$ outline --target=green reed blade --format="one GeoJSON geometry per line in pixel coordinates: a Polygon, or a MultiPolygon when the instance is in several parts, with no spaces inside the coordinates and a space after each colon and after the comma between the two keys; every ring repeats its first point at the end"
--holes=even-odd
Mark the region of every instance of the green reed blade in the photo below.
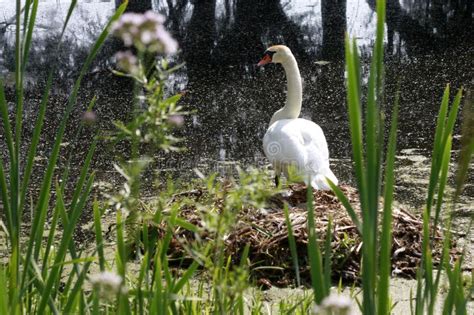
{"type": "Polygon", "coordinates": [[[428,209],[428,213],[431,214],[431,208],[433,204],[433,200],[435,191],[437,184],[439,172],[439,160],[442,153],[444,149],[441,149],[442,137],[444,133],[444,128],[448,107],[450,89],[449,85],[447,85],[444,92],[440,108],[438,115],[435,133],[432,153],[432,157],[431,170],[428,189],[426,204],[426,208],[428,209]]]}
{"type": "Polygon", "coordinates": [[[363,291],[363,302],[364,312],[369,313],[375,313],[373,300],[375,280],[374,273],[374,261],[373,256],[375,241],[373,238],[373,227],[371,227],[371,214],[368,207],[369,203],[368,196],[368,188],[364,159],[363,157],[364,151],[362,139],[363,139],[360,104],[359,88],[360,84],[360,79],[357,75],[360,68],[356,69],[359,61],[355,39],[351,45],[348,39],[346,39],[346,51],[347,83],[347,98],[349,110],[349,118],[354,165],[359,193],[362,212],[363,223],[362,227],[363,249],[362,279],[363,291]]]}
{"type": "MultiPolygon", "coordinates": [[[[164,301],[162,283],[162,268],[160,251],[158,250],[155,256],[155,265],[154,290],[154,294],[152,298],[151,304],[150,313],[159,314],[164,314],[165,305],[164,301]]],[[[157,247],[161,250],[161,245],[157,247]]]]}
{"type": "Polygon", "coordinates": [[[177,294],[190,280],[199,266],[199,264],[197,261],[193,261],[193,262],[183,274],[176,284],[174,286],[172,290],[172,294],[177,294]]]}
{"type": "Polygon", "coordinates": [[[431,295],[428,307],[428,313],[433,315],[439,290],[440,281],[441,279],[441,275],[445,266],[445,263],[450,261],[451,236],[451,232],[452,222],[451,218],[448,218],[448,222],[445,226],[445,231],[443,235],[444,236],[442,249],[439,262],[439,265],[433,285],[433,290],[431,291],[431,295]]]}
{"type": "MultiPolygon", "coordinates": [[[[79,194],[83,188],[85,180],[89,170],[91,160],[95,151],[96,145],[97,140],[95,138],[90,147],[83,166],[82,167],[80,177],[75,189],[74,196],[70,205],[71,209],[75,207],[79,194]]],[[[38,235],[42,235],[44,230],[42,222],[46,219],[40,216],[40,221],[39,226],[37,232],[38,235]]],[[[40,242],[35,248],[34,257],[37,258],[40,249],[42,245],[40,242]]],[[[77,258],[76,257],[74,247],[73,245],[70,249],[71,254],[73,259],[77,258]]],[[[57,186],[56,190],[62,189],[63,191],[65,183],[64,181],[61,187],[57,186]]],[[[79,275],[79,271],[75,265],[75,270],[79,275]]],[[[63,214],[63,221],[66,221],[63,214]]],[[[46,215],[46,211],[43,212],[43,214],[46,215]]]]}
{"type": "Polygon", "coordinates": [[[465,98],[463,109],[462,121],[461,138],[461,148],[459,157],[457,165],[456,178],[456,189],[455,194],[453,198],[453,204],[457,199],[461,193],[468,176],[468,170],[471,159],[474,154],[474,128],[471,127],[474,125],[474,100],[472,92],[468,91],[465,98]]]}
{"type": "MultiPolygon", "coordinates": [[[[70,218],[66,212],[64,201],[64,198],[59,199],[59,211],[63,226],[68,226],[71,224],[71,220],[77,220],[74,216],[76,211],[82,212],[85,205],[88,200],[91,189],[91,187],[89,187],[89,183],[87,183],[79,203],[71,211],[71,216],[70,218]]],[[[75,262],[80,260],[81,253],[77,256],[75,249],[75,243],[73,239],[67,245],[73,264],[74,273],[70,273],[70,276],[66,287],[69,287],[71,284],[72,278],[75,274],[78,278],[80,275],[80,266],[75,262]]],[[[55,265],[58,264],[60,268],[56,281],[55,287],[59,287],[60,283],[60,275],[62,274],[63,264],[55,262],[55,265]]],[[[59,292],[55,291],[54,290],[53,297],[59,292]]],[[[64,196],[62,189],[61,191],[61,196],[64,196]]],[[[60,262],[64,261],[64,256],[60,262]]],[[[63,231],[65,234],[65,229],[63,231]]],[[[90,176],[93,177],[93,174],[90,176]]]]}
{"type": "Polygon", "coordinates": [[[167,256],[168,255],[164,255],[162,263],[163,269],[163,273],[165,280],[166,285],[167,283],[166,290],[172,290],[172,289],[175,283],[174,278],[173,278],[169,268],[169,262],[167,256]]]}
{"type": "Polygon", "coordinates": [[[64,34],[73,12],[77,3],[77,0],[71,0],[70,6],[69,6],[65,21],[63,24],[63,27],[61,33],[60,38],[62,38],[64,34]]]}
{"type": "Polygon", "coordinates": [[[452,136],[453,131],[456,120],[458,116],[459,109],[462,96],[463,89],[461,87],[456,94],[455,98],[449,111],[445,126],[443,130],[442,144],[441,147],[445,148],[449,136],[452,136]]]}
{"type": "Polygon", "coordinates": [[[423,284],[424,266],[420,265],[419,269],[417,271],[417,285],[416,296],[414,300],[415,301],[415,305],[414,309],[415,311],[414,315],[423,315],[424,307],[424,301],[422,297],[423,293],[423,284]]]}
{"type": "Polygon", "coordinates": [[[247,243],[244,248],[242,252],[239,264],[239,267],[242,268],[248,267],[248,257],[250,249],[250,245],[251,244],[247,243]]]}
{"type": "Polygon", "coordinates": [[[331,273],[332,275],[331,268],[331,256],[332,248],[331,244],[332,240],[332,224],[333,220],[331,215],[330,214],[328,221],[327,229],[325,239],[323,267],[324,277],[327,290],[327,294],[329,294],[330,289],[331,285],[331,273]]]}
{"type": "Polygon", "coordinates": [[[448,135],[447,141],[445,145],[444,150],[440,164],[440,175],[438,185],[436,204],[435,213],[435,218],[433,224],[433,231],[432,236],[434,236],[437,230],[438,222],[441,212],[441,208],[443,204],[445,188],[447,183],[448,177],[448,173],[449,165],[451,157],[452,137],[448,135]]]}
{"type": "Polygon", "coordinates": [[[6,289],[8,287],[6,277],[6,268],[2,267],[0,267],[0,314],[7,314],[11,313],[9,310],[8,293],[6,289]]]}
{"type": "MultiPolygon", "coordinates": [[[[22,120],[23,108],[23,74],[22,70],[21,39],[20,35],[21,29],[21,0],[16,0],[16,17],[15,40],[15,86],[16,102],[15,131],[14,146],[15,144],[15,156],[14,160],[18,162],[19,160],[19,154],[21,135],[22,120]]],[[[19,168],[17,164],[17,171],[12,173],[12,178],[19,176],[19,168]]],[[[16,207],[13,207],[15,211],[16,211],[16,207]]],[[[13,204],[16,204],[14,200],[13,204]]]]}
{"type": "Polygon", "coordinates": [[[360,201],[363,208],[367,204],[365,192],[366,182],[364,170],[363,147],[363,140],[361,114],[360,103],[360,84],[359,69],[358,65],[359,61],[357,50],[357,48],[354,48],[355,39],[352,44],[346,34],[345,45],[346,64],[347,76],[347,96],[349,120],[351,137],[352,150],[357,183],[361,199],[360,201]]]}
{"type": "Polygon", "coordinates": [[[116,233],[117,241],[117,247],[116,252],[117,268],[118,274],[124,278],[125,278],[126,272],[126,263],[127,259],[126,254],[126,248],[124,240],[124,221],[122,218],[122,214],[120,208],[117,212],[117,219],[116,217],[117,223],[116,233]]]}
{"type": "Polygon", "coordinates": [[[137,290],[137,301],[139,309],[139,315],[144,314],[144,300],[143,291],[149,291],[149,285],[148,287],[149,281],[148,282],[149,264],[149,251],[145,249],[145,253],[141,263],[140,266],[139,274],[137,284],[136,286],[137,290]],[[146,276],[146,282],[144,286],[143,283],[144,280],[146,276]],[[145,287],[144,289],[142,288],[145,287]]]}
{"type": "MultiPolygon", "coordinates": [[[[68,157],[66,162],[63,168],[64,168],[61,178],[62,186],[61,184],[61,189],[65,190],[66,186],[66,183],[68,183],[70,172],[71,165],[74,155],[75,146],[73,146],[68,153],[68,157]]],[[[80,124],[76,131],[73,140],[70,142],[74,144],[78,143],[79,139],[80,136],[84,127],[83,124],[80,124]]],[[[96,97],[94,96],[91,101],[89,105],[88,110],[94,106],[95,104],[96,97]]],[[[75,191],[73,194],[72,203],[75,203],[77,200],[77,195],[75,191]]],[[[94,138],[94,142],[96,142],[96,138],[94,138]]]]}
{"type": "Polygon", "coordinates": [[[331,189],[334,193],[340,202],[342,203],[350,217],[352,221],[356,227],[359,234],[362,235],[362,225],[358,216],[349,201],[340,188],[336,185],[329,179],[327,179],[328,182],[331,189]]]}
{"type": "Polygon", "coordinates": [[[324,273],[321,254],[318,242],[316,237],[315,222],[313,203],[312,187],[308,184],[307,191],[307,210],[308,240],[308,252],[310,267],[311,280],[314,293],[314,299],[317,304],[320,304],[324,297],[328,296],[329,290],[324,281],[324,273]]]}
{"type": "Polygon", "coordinates": [[[32,37],[36,20],[37,11],[39,2],[39,0],[33,0],[33,5],[31,11],[31,17],[30,15],[28,19],[28,14],[26,10],[25,11],[25,15],[24,19],[25,24],[28,21],[27,27],[23,28],[27,30],[22,45],[23,54],[22,61],[22,69],[21,71],[23,72],[22,76],[25,73],[29,55],[32,39],[32,37]]]}
{"type": "MultiPolygon", "coordinates": [[[[15,85],[16,107],[14,134],[14,155],[10,162],[10,175],[11,211],[12,222],[13,222],[16,231],[11,235],[12,241],[14,247],[19,246],[19,237],[21,221],[18,209],[19,200],[20,180],[21,168],[20,153],[22,128],[23,114],[23,78],[24,76],[23,65],[25,61],[23,61],[21,52],[22,42],[20,34],[21,30],[21,0],[16,0],[16,17],[15,40],[15,85]]],[[[19,267],[20,261],[17,259],[16,272],[19,273],[19,267]]]]}
{"type": "Polygon", "coordinates": [[[423,249],[422,256],[422,263],[424,266],[423,270],[424,272],[424,281],[425,283],[423,295],[423,303],[425,303],[427,299],[429,299],[431,292],[434,288],[433,283],[433,266],[432,253],[431,248],[429,242],[429,230],[430,226],[429,221],[430,221],[430,217],[426,208],[423,214],[423,232],[422,251],[423,249]]]}
{"type": "MultiPolygon", "coordinates": [[[[446,270],[447,272],[449,284],[449,288],[446,299],[445,299],[443,307],[443,314],[452,314],[455,307],[456,301],[458,297],[458,291],[460,275],[460,261],[457,261],[454,266],[454,270],[450,270],[451,266],[447,266],[446,270]]],[[[458,309],[456,313],[458,315],[458,309]]],[[[461,286],[462,288],[462,283],[461,286]]]]}
{"type": "Polygon", "coordinates": [[[12,230],[14,229],[12,220],[12,216],[10,208],[9,199],[8,195],[9,196],[6,179],[4,171],[3,162],[1,156],[0,159],[0,196],[2,203],[5,214],[7,221],[7,229],[8,235],[10,235],[15,232],[12,230]]]}
{"type": "Polygon", "coordinates": [[[295,270],[296,282],[297,286],[300,287],[301,285],[299,266],[297,249],[296,244],[295,238],[293,233],[293,229],[291,221],[289,215],[288,205],[285,203],[283,208],[287,227],[288,238],[294,269],[295,270]]]}
{"type": "Polygon", "coordinates": [[[67,299],[66,304],[63,310],[63,314],[72,314],[74,311],[73,307],[78,296],[83,288],[84,283],[89,271],[89,268],[92,262],[90,261],[85,263],[83,267],[79,276],[74,285],[73,289],[66,295],[67,299]]]}
{"type": "MultiPolygon", "coordinates": [[[[68,223],[65,227],[63,233],[54,262],[54,266],[51,270],[46,282],[45,290],[39,303],[38,309],[38,313],[44,313],[48,299],[48,297],[54,296],[57,292],[52,288],[59,283],[60,274],[59,273],[61,265],[59,264],[63,261],[67,251],[73,238],[73,233],[76,227],[79,218],[89,197],[92,187],[94,179],[94,174],[92,174],[86,183],[84,191],[81,197],[80,201],[72,211],[68,223]]],[[[61,190],[56,192],[58,200],[64,203],[61,190]]]]}
{"type": "Polygon", "coordinates": [[[39,294],[39,295],[43,295],[47,300],[48,306],[50,307],[52,314],[58,315],[60,314],[56,307],[56,306],[53,300],[50,296],[44,296],[45,292],[45,284],[43,279],[41,275],[41,272],[39,267],[36,263],[35,261],[31,261],[30,264],[30,270],[33,274],[33,283],[37,290],[39,294]]]}
{"type": "Polygon", "coordinates": [[[22,41],[24,41],[25,36],[26,38],[26,34],[29,18],[29,12],[31,5],[32,1],[35,1],[33,0],[26,0],[24,6],[22,10],[24,14],[23,19],[23,37],[22,41]]]}
{"type": "Polygon", "coordinates": [[[176,204],[172,206],[172,207],[169,219],[167,220],[166,233],[164,237],[163,238],[161,248],[161,257],[163,265],[166,265],[164,264],[165,256],[166,256],[168,251],[169,245],[173,237],[173,233],[178,211],[180,210],[178,204],[176,204]]]}
{"type": "Polygon", "coordinates": [[[103,247],[104,243],[102,234],[101,213],[97,200],[95,200],[93,204],[94,223],[95,237],[99,263],[100,269],[101,272],[105,271],[105,259],[103,247]]]}
{"type": "Polygon", "coordinates": [[[380,242],[379,275],[379,282],[377,288],[378,308],[377,310],[378,314],[391,314],[390,303],[390,298],[389,294],[390,288],[391,262],[392,238],[392,208],[394,185],[394,174],[396,150],[396,146],[398,118],[399,98],[399,93],[397,93],[393,112],[389,136],[385,169],[384,196],[384,200],[382,224],[382,234],[380,242]]]}
{"type": "MultiPolygon", "coordinates": [[[[38,228],[38,222],[43,212],[45,212],[50,198],[51,181],[60,151],[60,147],[66,126],[74,105],[77,99],[77,94],[83,78],[92,61],[102,46],[108,34],[108,30],[111,24],[122,14],[126,6],[126,2],[119,7],[119,8],[111,18],[110,18],[106,28],[102,32],[96,41],[87,58],[85,63],[82,68],[79,76],[75,83],[71,94],[69,97],[65,113],[56,134],[56,138],[46,171],[44,177],[40,192],[39,199],[36,206],[34,220],[31,229],[30,235],[35,235],[38,228]]],[[[34,242],[29,242],[25,261],[26,265],[24,269],[28,269],[28,266],[32,252],[34,242]]],[[[22,287],[26,280],[26,273],[23,274],[22,287]]]]}
{"type": "Polygon", "coordinates": [[[373,58],[373,60],[376,71],[377,85],[376,83],[377,97],[380,99],[383,88],[383,68],[384,70],[383,61],[383,56],[384,50],[383,46],[384,36],[384,27],[386,19],[386,0],[377,0],[376,3],[377,23],[376,28],[376,37],[373,58]]]}
{"type": "Polygon", "coordinates": [[[74,208],[76,204],[82,189],[88,173],[89,172],[90,164],[94,155],[96,149],[97,143],[97,136],[93,141],[89,148],[89,150],[80,174],[79,179],[76,185],[76,189],[74,191],[70,207],[74,208]]]}
{"type": "MultiPolygon", "coordinates": [[[[379,139],[379,133],[380,117],[376,99],[379,95],[376,82],[378,78],[375,76],[379,69],[376,69],[377,63],[373,61],[370,68],[370,73],[368,83],[368,93],[366,111],[366,129],[365,148],[367,167],[366,165],[367,179],[367,197],[369,202],[368,206],[369,206],[368,210],[371,214],[371,226],[378,221],[376,221],[378,210],[378,198],[380,194],[380,177],[379,179],[380,165],[379,154],[380,146],[376,143],[379,139]]],[[[378,53],[375,48],[373,58],[375,58],[378,53]]]]}
{"type": "Polygon", "coordinates": [[[200,230],[199,229],[196,225],[189,222],[182,218],[178,217],[175,220],[175,224],[178,226],[183,228],[194,233],[196,233],[200,230]]]}
{"type": "MultiPolygon", "coordinates": [[[[58,225],[59,214],[60,212],[59,208],[58,203],[57,203],[55,207],[54,207],[52,220],[50,226],[50,230],[48,234],[48,239],[46,245],[45,252],[43,258],[43,264],[42,268],[43,276],[46,276],[46,271],[48,267],[49,269],[49,256],[52,245],[53,247],[54,238],[56,234],[56,229],[58,225]]],[[[58,184],[57,187],[59,186],[58,184]]]]}
{"type": "Polygon", "coordinates": [[[40,104],[38,116],[35,123],[33,135],[29,147],[28,153],[23,176],[21,192],[19,210],[21,211],[20,216],[23,211],[23,207],[25,200],[28,187],[30,179],[34,164],[34,160],[40,138],[41,133],[43,126],[45,116],[47,104],[52,83],[52,73],[50,73],[47,82],[42,99],[40,104]]]}
{"type": "Polygon", "coordinates": [[[15,154],[15,150],[13,137],[12,130],[12,125],[11,127],[8,111],[8,106],[5,95],[4,86],[4,82],[2,78],[0,78],[0,113],[3,124],[3,129],[5,137],[7,147],[9,151],[10,161],[14,161],[15,154]]]}

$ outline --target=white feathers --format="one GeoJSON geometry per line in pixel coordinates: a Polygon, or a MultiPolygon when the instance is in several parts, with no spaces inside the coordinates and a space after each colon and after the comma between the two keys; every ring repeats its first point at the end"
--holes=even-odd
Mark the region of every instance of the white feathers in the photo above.
{"type": "Polygon", "coordinates": [[[307,185],[311,184],[315,189],[330,190],[326,177],[337,185],[338,181],[329,166],[329,154],[325,136],[321,128],[312,121],[298,118],[301,110],[302,96],[302,89],[301,78],[297,63],[289,48],[278,44],[267,49],[273,52],[272,62],[282,64],[287,78],[287,99],[284,107],[275,112],[263,140],[263,148],[266,156],[274,166],[277,177],[283,172],[288,178],[289,169],[292,165],[303,178],[307,185]]]}
{"type": "Polygon", "coordinates": [[[327,183],[326,177],[336,184],[338,180],[329,168],[329,157],[326,139],[322,130],[318,125],[311,121],[303,119],[285,119],[274,122],[268,129],[263,139],[263,148],[266,156],[273,165],[277,176],[283,172],[288,177],[288,168],[292,165],[304,179],[307,185],[310,181],[313,188],[326,190],[331,189],[327,183]]]}

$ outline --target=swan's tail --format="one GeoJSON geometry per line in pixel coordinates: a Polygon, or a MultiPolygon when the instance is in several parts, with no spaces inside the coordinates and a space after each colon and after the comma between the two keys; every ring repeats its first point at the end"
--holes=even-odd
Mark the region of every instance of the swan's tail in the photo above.
{"type": "Polygon", "coordinates": [[[329,168],[325,168],[318,173],[313,174],[311,178],[311,184],[314,189],[321,190],[331,190],[331,189],[326,179],[327,178],[331,180],[335,185],[338,185],[338,180],[334,174],[329,168]]]}

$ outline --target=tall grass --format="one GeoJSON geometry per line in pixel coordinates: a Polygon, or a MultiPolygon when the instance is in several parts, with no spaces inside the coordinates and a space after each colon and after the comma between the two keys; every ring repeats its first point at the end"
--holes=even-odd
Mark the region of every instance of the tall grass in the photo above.
{"type": "MultiPolygon", "coordinates": [[[[71,91],[41,183],[39,194],[30,204],[27,200],[36,152],[39,145],[55,69],[50,70],[26,157],[21,158],[20,149],[25,143],[21,136],[24,120],[23,110],[24,94],[23,85],[38,7],[40,0],[26,0],[23,6],[16,0],[15,59],[15,97],[16,111],[13,115],[8,112],[3,82],[0,81],[0,114],[8,152],[6,159],[0,156],[0,195],[6,222],[0,226],[8,236],[8,261],[0,266],[0,314],[240,314],[269,312],[261,294],[249,294],[250,279],[249,246],[242,248],[238,261],[226,254],[226,237],[236,223],[239,211],[244,208],[260,209],[276,191],[262,172],[255,171],[239,172],[239,178],[231,188],[217,179],[215,175],[201,180],[207,195],[198,202],[184,198],[177,198],[177,189],[171,181],[151,204],[140,200],[140,183],[148,161],[140,150],[142,142],[152,140],[160,150],[173,150],[177,140],[171,134],[170,116],[183,113],[177,104],[179,96],[165,97],[164,80],[171,70],[165,62],[153,64],[152,68],[131,76],[143,93],[139,99],[145,103],[146,111],[137,111],[130,123],[117,122],[116,141],[125,141],[133,147],[132,159],[115,167],[124,179],[123,188],[106,202],[90,199],[95,177],[90,165],[96,151],[97,139],[92,141],[72,191],[66,190],[70,169],[70,155],[62,173],[57,175],[62,143],[84,76],[108,35],[109,26],[124,12],[127,2],[120,6],[94,44],[71,91]],[[95,246],[87,253],[77,250],[73,236],[81,215],[92,203],[95,246]],[[113,259],[108,255],[103,220],[109,205],[117,209],[114,229],[113,259]],[[182,241],[175,235],[184,230],[195,235],[196,241],[184,244],[185,255],[171,262],[168,252],[173,242],[182,241]],[[181,218],[180,210],[192,204],[201,217],[202,227],[181,218]],[[33,209],[30,229],[24,220],[25,209],[33,209]],[[131,263],[131,250],[135,251],[136,261],[131,263]],[[126,227],[131,221],[135,224],[131,230],[126,227]],[[128,240],[135,240],[132,248],[128,240]]],[[[360,62],[355,41],[346,37],[347,96],[354,164],[362,212],[360,218],[339,187],[330,185],[345,207],[362,237],[362,313],[367,314],[389,314],[393,308],[389,292],[390,278],[392,207],[398,109],[398,94],[393,108],[388,143],[384,143],[383,44],[385,1],[377,1],[377,34],[369,75],[366,111],[362,113],[362,91],[360,62]]],[[[452,142],[452,134],[461,100],[461,90],[455,97],[450,108],[448,87],[443,97],[436,129],[432,168],[424,215],[422,266],[419,272],[414,313],[433,312],[443,271],[450,285],[443,305],[443,313],[466,314],[466,301],[461,270],[462,258],[452,266],[449,260],[450,233],[448,220],[441,261],[434,275],[435,265],[431,256],[433,230],[443,218],[442,207],[445,198],[452,142]]],[[[331,248],[332,222],[330,218],[324,237],[316,234],[312,189],[307,190],[308,220],[308,252],[313,293],[294,301],[287,300],[280,302],[280,312],[305,314],[311,311],[313,301],[320,305],[331,292],[331,248]]],[[[454,202],[462,190],[462,182],[474,149],[472,133],[468,127],[463,127],[463,147],[454,202]]],[[[301,283],[299,262],[289,212],[284,208],[297,285],[301,283]]],[[[77,1],[72,1],[62,31],[62,38],[77,1]]]]}
{"type": "MultiPolygon", "coordinates": [[[[342,203],[361,232],[363,241],[362,252],[362,267],[361,274],[363,299],[361,309],[364,314],[390,314],[392,306],[389,289],[390,285],[392,234],[392,208],[398,108],[398,94],[393,108],[387,147],[384,150],[384,90],[383,43],[385,16],[385,0],[380,0],[376,2],[377,12],[376,38],[369,73],[367,88],[367,101],[364,115],[362,109],[362,97],[361,70],[356,41],[346,37],[345,49],[347,80],[347,98],[353,158],[362,217],[360,221],[340,189],[331,183],[331,187],[342,203]],[[382,208],[382,218],[379,218],[379,208],[382,208]]],[[[433,147],[431,171],[425,207],[423,213],[423,240],[422,265],[418,272],[418,284],[414,314],[423,314],[426,306],[429,314],[433,314],[440,284],[441,273],[446,271],[449,281],[450,289],[445,301],[444,312],[450,314],[454,306],[459,314],[466,313],[465,293],[461,283],[460,267],[462,260],[462,255],[453,268],[449,263],[450,236],[448,223],[441,260],[433,280],[434,264],[431,251],[433,237],[439,223],[447,183],[449,163],[451,156],[452,135],[462,94],[462,89],[457,93],[452,105],[448,112],[449,85],[445,91],[438,116],[433,147]],[[435,204],[434,220],[432,221],[432,209],[435,204]]],[[[459,169],[466,171],[469,159],[465,154],[459,169]]],[[[472,155],[472,149],[463,151],[472,155]]],[[[462,183],[458,181],[457,193],[462,183]]],[[[472,144],[472,134],[471,139],[464,142],[472,144]]]]}
{"type": "MultiPolygon", "coordinates": [[[[50,70],[31,141],[28,146],[26,160],[21,156],[23,123],[24,81],[39,2],[38,0],[27,0],[22,8],[21,0],[16,2],[15,55],[15,85],[16,107],[14,126],[11,125],[5,96],[3,79],[0,83],[0,111],[8,153],[7,161],[0,159],[1,198],[6,218],[6,232],[8,236],[10,254],[8,263],[0,272],[6,276],[1,279],[9,291],[2,297],[7,303],[1,306],[7,309],[10,315],[32,311],[42,313],[48,305],[52,313],[59,313],[54,302],[58,292],[61,272],[66,264],[73,264],[75,272],[71,273],[71,277],[77,276],[79,280],[84,278],[84,269],[79,266],[80,257],[76,255],[72,238],[72,233],[77,224],[77,219],[83,210],[91,189],[94,177],[89,171],[90,162],[95,146],[91,147],[88,157],[84,163],[80,178],[76,184],[73,199],[67,211],[63,199],[64,187],[57,186],[53,218],[48,244],[51,245],[52,240],[51,236],[61,222],[64,228],[62,239],[57,249],[53,253],[48,249],[41,255],[44,248],[43,234],[48,209],[51,201],[53,180],[65,131],[72,111],[76,104],[78,91],[83,78],[108,35],[108,26],[124,11],[126,4],[122,5],[112,17],[92,48],[71,91],[63,117],[57,130],[55,140],[42,181],[38,198],[30,205],[26,204],[26,197],[30,188],[30,180],[33,169],[33,164],[41,134],[55,67],[50,70]],[[25,231],[23,216],[26,208],[33,208],[32,224],[29,232],[25,231]],[[29,234],[25,242],[21,243],[21,236],[29,234]],[[73,261],[69,262],[65,261],[68,252],[73,261]]],[[[62,38],[74,8],[76,1],[71,2],[61,34],[62,38]]],[[[81,285],[80,280],[76,285],[74,297],[81,285]]]]}

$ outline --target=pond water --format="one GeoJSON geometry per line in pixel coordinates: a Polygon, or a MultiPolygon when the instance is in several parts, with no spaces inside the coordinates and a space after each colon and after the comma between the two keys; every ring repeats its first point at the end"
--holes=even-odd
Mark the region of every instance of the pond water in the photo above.
{"type": "MultiPolygon", "coordinates": [[[[280,65],[269,65],[263,69],[255,67],[266,47],[272,44],[287,44],[297,58],[303,80],[303,102],[302,117],[313,120],[323,128],[327,138],[331,158],[348,159],[351,153],[347,122],[344,79],[344,34],[346,30],[357,38],[366,73],[373,42],[376,16],[374,0],[279,0],[182,0],[162,1],[136,1],[135,9],[151,8],[167,16],[167,26],[180,44],[181,52],[172,58],[173,64],[185,63],[184,67],[170,78],[169,93],[184,93],[181,105],[195,113],[186,118],[186,125],[179,133],[186,138],[187,153],[173,156],[166,155],[157,157],[157,168],[178,170],[180,175],[191,173],[192,168],[207,166],[217,171],[228,163],[266,165],[261,146],[261,141],[273,113],[283,105],[285,98],[285,75],[280,65]]],[[[444,87],[449,83],[453,90],[472,88],[474,64],[473,59],[472,5],[470,1],[444,1],[388,0],[385,45],[386,112],[389,116],[396,90],[400,91],[399,149],[417,149],[426,154],[431,147],[436,115],[444,87]]],[[[31,123],[25,125],[25,135],[30,134],[47,72],[53,62],[58,65],[58,75],[47,115],[46,140],[40,154],[47,158],[54,131],[65,105],[66,98],[91,43],[116,5],[115,1],[92,0],[79,2],[63,46],[57,55],[53,54],[69,1],[44,0],[40,4],[39,20],[28,72],[26,98],[26,114],[31,123]]],[[[71,135],[93,95],[97,97],[96,111],[98,118],[97,128],[113,129],[111,121],[130,117],[131,82],[111,74],[111,57],[122,45],[112,38],[106,44],[85,81],[70,130],[71,135]]],[[[0,0],[0,16],[4,17],[0,27],[0,69],[8,82],[14,68],[12,44],[14,4],[7,0],[0,0]]],[[[97,163],[110,164],[111,151],[119,149],[104,145],[97,163]]],[[[84,134],[81,145],[70,144],[78,151],[77,159],[81,160],[88,137],[84,134]]],[[[349,168],[340,168],[340,178],[350,178],[349,168]]],[[[13,90],[10,82],[7,96],[13,101],[13,90]]]]}

